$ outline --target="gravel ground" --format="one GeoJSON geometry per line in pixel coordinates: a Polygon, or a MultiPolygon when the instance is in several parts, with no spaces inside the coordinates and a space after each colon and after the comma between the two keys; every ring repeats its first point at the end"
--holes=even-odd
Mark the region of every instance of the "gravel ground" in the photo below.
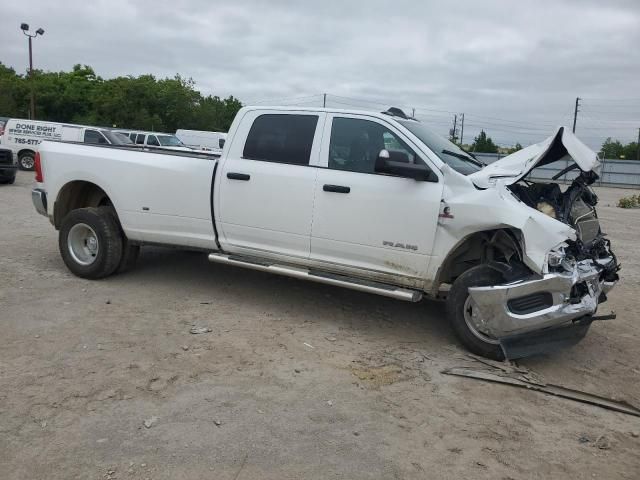
{"type": "MultiPolygon", "coordinates": [[[[446,478],[503,479],[564,478],[640,479],[640,419],[536,392],[440,374],[443,367],[481,365],[467,356],[447,326],[442,303],[410,304],[365,294],[208,263],[205,255],[158,248],[145,249],[135,271],[100,281],[86,281],[69,274],[57,251],[57,234],[45,218],[37,215],[30,203],[31,173],[20,172],[15,186],[0,186],[0,477],[4,479],[129,479],[446,478]],[[213,331],[192,336],[191,325],[209,327],[213,331]]],[[[586,339],[569,350],[519,362],[546,381],[640,404],[638,289],[640,285],[640,211],[615,208],[616,199],[631,192],[618,189],[599,189],[601,219],[623,264],[622,280],[602,310],[616,309],[618,320],[595,323],[586,339]]]]}

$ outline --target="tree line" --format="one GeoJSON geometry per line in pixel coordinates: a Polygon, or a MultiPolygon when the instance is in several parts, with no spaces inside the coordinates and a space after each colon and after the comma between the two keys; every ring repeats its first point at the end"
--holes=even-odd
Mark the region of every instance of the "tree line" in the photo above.
{"type": "Polygon", "coordinates": [[[29,118],[29,98],[32,81],[36,99],[36,119],[59,122],[134,129],[172,132],[179,128],[214,131],[227,131],[236,113],[242,106],[241,102],[232,96],[225,98],[210,95],[205,96],[195,89],[194,81],[177,75],[173,78],[157,78],[152,75],[129,76],[104,79],[97,75],[91,66],[77,64],[68,72],[45,72],[37,69],[31,79],[0,63],[0,116],[19,118],[29,118]]]}
{"type": "MultiPolygon", "coordinates": [[[[625,145],[618,140],[613,139],[609,136],[603,143],[599,152],[599,156],[606,159],[615,159],[640,160],[640,150],[637,142],[631,142],[625,145]]],[[[499,153],[499,148],[486,133],[483,129],[474,139],[474,141],[469,147],[470,152],[483,153],[499,153]]],[[[500,153],[512,153],[523,148],[520,143],[516,143],[516,145],[500,153]]]]}
{"type": "Polygon", "coordinates": [[[610,137],[608,137],[602,145],[600,155],[607,159],[617,159],[636,160],[640,160],[640,150],[638,142],[631,142],[627,144],[622,144],[619,140],[615,140],[610,137]]]}

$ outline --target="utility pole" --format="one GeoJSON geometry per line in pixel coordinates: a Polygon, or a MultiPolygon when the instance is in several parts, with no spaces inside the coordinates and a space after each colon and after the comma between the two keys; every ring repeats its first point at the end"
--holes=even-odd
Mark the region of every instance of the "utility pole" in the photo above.
{"type": "Polygon", "coordinates": [[[412,108],[412,118],[415,118],[415,108],[412,108]]]}
{"type": "Polygon", "coordinates": [[[323,95],[323,108],[326,108],[326,98],[327,94],[325,92],[323,95]]]}
{"type": "Polygon", "coordinates": [[[577,116],[579,109],[579,107],[580,97],[576,97],[574,113],[573,127],[572,132],[575,133],[576,129],[577,116]]]}
{"type": "Polygon", "coordinates": [[[457,122],[457,114],[455,114],[454,117],[453,128],[450,132],[450,140],[455,143],[456,138],[457,122]]]}
{"type": "Polygon", "coordinates": [[[638,128],[638,132],[637,149],[637,160],[640,161],[640,128],[638,128]]]}
{"type": "Polygon", "coordinates": [[[464,144],[463,143],[464,125],[464,113],[462,113],[461,116],[461,130],[460,141],[460,145],[464,144]]]}
{"type": "Polygon", "coordinates": [[[32,39],[39,35],[44,35],[44,31],[41,27],[33,34],[29,34],[29,25],[23,22],[20,27],[23,32],[28,38],[29,60],[29,80],[31,92],[30,93],[30,119],[35,119],[35,95],[34,88],[33,69],[32,46],[32,39]]]}

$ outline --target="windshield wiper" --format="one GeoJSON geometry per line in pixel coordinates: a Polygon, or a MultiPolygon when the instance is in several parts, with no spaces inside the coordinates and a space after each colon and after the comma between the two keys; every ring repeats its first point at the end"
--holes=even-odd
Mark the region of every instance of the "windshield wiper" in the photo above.
{"type": "Polygon", "coordinates": [[[476,165],[482,167],[486,166],[486,164],[465,154],[459,153],[444,149],[441,153],[443,153],[460,159],[476,165]]]}

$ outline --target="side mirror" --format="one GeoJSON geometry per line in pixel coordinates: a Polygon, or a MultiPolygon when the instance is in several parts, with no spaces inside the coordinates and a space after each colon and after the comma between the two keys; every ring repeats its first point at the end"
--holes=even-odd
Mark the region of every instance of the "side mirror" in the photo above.
{"type": "Polygon", "coordinates": [[[225,139],[220,138],[218,144],[219,142],[219,148],[223,148],[225,143],[225,139]]]}
{"type": "Polygon", "coordinates": [[[407,155],[402,152],[393,152],[393,159],[389,151],[383,148],[380,152],[376,160],[375,171],[379,173],[384,173],[407,178],[411,178],[417,181],[439,182],[437,177],[427,165],[410,163],[407,155]]]}

